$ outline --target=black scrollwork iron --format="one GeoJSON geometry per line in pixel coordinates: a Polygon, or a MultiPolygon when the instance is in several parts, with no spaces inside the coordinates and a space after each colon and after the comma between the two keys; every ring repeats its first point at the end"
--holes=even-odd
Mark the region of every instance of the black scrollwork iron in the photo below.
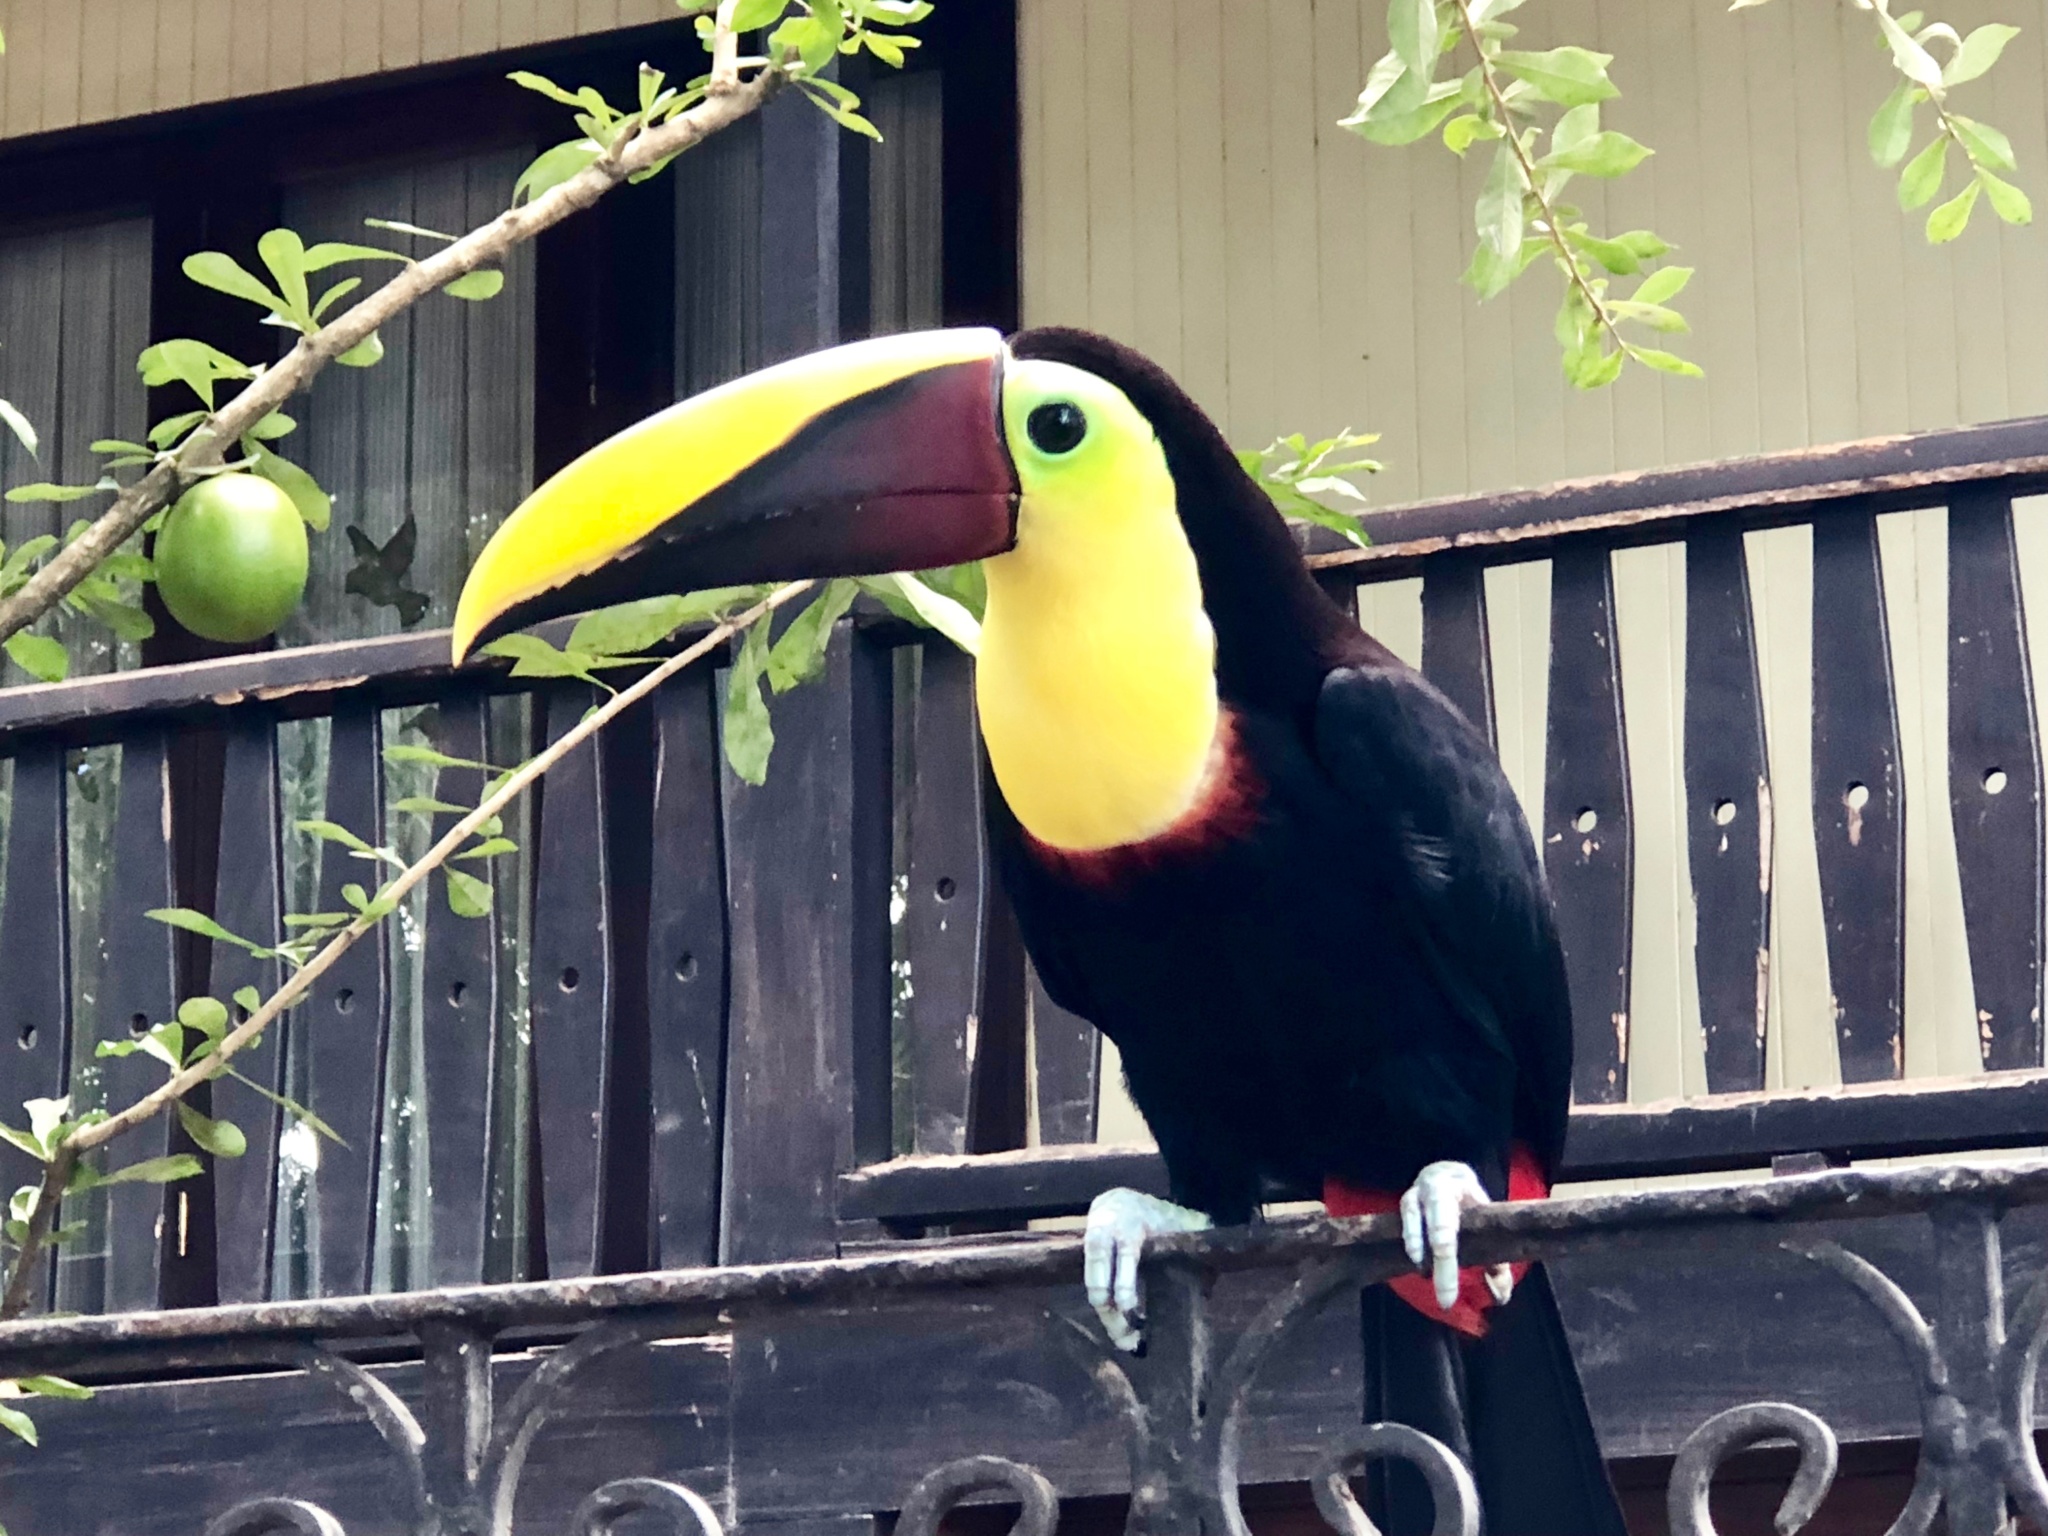
{"type": "Polygon", "coordinates": [[[343,1525],[319,1506],[299,1500],[282,1498],[264,1498],[245,1502],[225,1512],[207,1525],[204,1536],[346,1536],[343,1525]]]}
{"type": "Polygon", "coordinates": [[[1350,1482],[1372,1461],[1386,1459],[1407,1460],[1421,1471],[1430,1490],[1434,1507],[1431,1536],[1479,1536],[1480,1508],[1477,1490],[1467,1466],[1441,1442],[1404,1424],[1378,1423],[1366,1426],[1323,1457],[1310,1481],[1317,1506],[1325,1521],[1344,1536],[1380,1536],[1379,1530],[1360,1506],[1350,1482]]]}
{"type": "Polygon", "coordinates": [[[618,1521],[645,1511],[666,1517],[675,1536],[725,1536],[723,1525],[714,1509],[699,1495],[676,1483],[654,1478],[631,1478],[605,1484],[588,1496],[573,1514],[570,1525],[571,1536],[611,1536],[618,1521]]]}
{"type": "Polygon", "coordinates": [[[945,1515],[978,1493],[1005,1491],[1016,1495],[1022,1508],[1009,1536],[1052,1536],[1058,1517],[1058,1500],[1052,1484],[1037,1469],[997,1456],[974,1456],[950,1462],[929,1473],[917,1483],[904,1503],[896,1529],[897,1536],[935,1536],[945,1515]]]}
{"type": "Polygon", "coordinates": [[[1720,1464],[1737,1451],[1772,1439],[1790,1438],[1799,1449],[1798,1467],[1773,1521],[1779,1536],[1792,1536],[1811,1520],[1835,1479],[1839,1450],[1835,1435],[1824,1422],[1808,1410],[1784,1402],[1760,1402],[1725,1410],[1701,1424],[1684,1442],[1675,1461],[1667,1489],[1667,1513],[1672,1536],[1716,1536],[1708,1502],[1710,1486],[1720,1464]]]}

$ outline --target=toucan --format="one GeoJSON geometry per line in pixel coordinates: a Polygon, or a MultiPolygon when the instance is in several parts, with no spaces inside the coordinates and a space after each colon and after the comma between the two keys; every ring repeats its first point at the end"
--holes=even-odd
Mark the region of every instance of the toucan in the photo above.
{"type": "MultiPolygon", "coordinates": [[[[1118,1347],[1140,1345],[1139,1251],[1149,1235],[1252,1220],[1274,1189],[1321,1189],[1333,1215],[1399,1208],[1413,1274],[1366,1292],[1367,1412],[1434,1433],[1473,1469],[1489,1536],[1624,1536],[1561,1321],[1542,1271],[1459,1269],[1459,1213],[1491,1200],[1544,1194],[1560,1167],[1570,1094],[1572,1035],[1565,965],[1535,846],[1510,784],[1484,737],[1443,694],[1366,633],[1314,581],[1285,522],[1203,412],[1164,370],[1115,341],[1073,328],[953,329],[877,338],[798,357],[685,400],[600,444],[547,480],[489,539],[460,596],[452,634],[456,661],[489,638],[548,618],[663,592],[985,562],[986,606],[975,678],[978,718],[995,792],[986,797],[991,845],[1028,951],[1051,997],[1111,1037],[1167,1169],[1171,1200],[1115,1189],[1093,1203],[1085,1240],[1088,1294],[1118,1347]]],[[[1421,1478],[1385,1468],[1373,1495],[1383,1530],[1423,1532],[1433,1523],[1421,1478]]]]}

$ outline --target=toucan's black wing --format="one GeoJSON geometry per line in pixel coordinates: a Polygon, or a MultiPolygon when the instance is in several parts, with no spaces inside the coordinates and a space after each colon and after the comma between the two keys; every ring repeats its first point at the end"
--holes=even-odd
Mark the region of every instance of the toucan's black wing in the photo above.
{"type": "Polygon", "coordinates": [[[1420,949],[1447,996],[1475,1029],[1504,1044],[1516,1064],[1515,1136],[1528,1143],[1548,1172],[1554,1172],[1562,1150],[1570,1094],[1572,1037],[1566,975],[1542,870],[1519,803],[1491,747],[1458,710],[1417,672],[1393,660],[1337,668],[1324,681],[1316,709],[1313,743],[1318,761],[1391,844],[1385,865],[1408,886],[1401,908],[1414,916],[1420,949]]]}

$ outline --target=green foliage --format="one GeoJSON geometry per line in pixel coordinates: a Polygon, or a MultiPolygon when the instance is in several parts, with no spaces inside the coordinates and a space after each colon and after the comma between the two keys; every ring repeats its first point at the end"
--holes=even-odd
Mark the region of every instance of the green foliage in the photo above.
{"type": "MultiPolygon", "coordinates": [[[[1484,300],[1498,296],[1546,254],[1564,282],[1556,330],[1565,374],[1580,389],[1611,384],[1629,359],[1661,371],[1697,375],[1697,367],[1669,353],[1642,346],[1628,326],[1666,332],[1685,330],[1683,319],[1663,302],[1683,286],[1683,276],[1656,297],[1614,292],[1615,278],[1638,278],[1671,247],[1646,229],[1609,237],[1593,231],[1578,210],[1560,200],[1574,176],[1613,180],[1633,171],[1652,152],[1634,139],[1600,124],[1600,104],[1619,94],[1607,71],[1612,56],[1568,44],[1538,52],[1508,48],[1518,29],[1502,19],[1524,0],[1389,0],[1389,51],[1373,65],[1355,109],[1341,124],[1382,146],[1412,143],[1441,126],[1444,145],[1461,157],[1482,141],[1496,146],[1473,213],[1477,242],[1462,279],[1484,300]],[[1438,64],[1461,46],[1471,46],[1477,65],[1455,81],[1435,79],[1438,64]]],[[[1355,536],[1354,531],[1306,509],[1318,504],[1311,493],[1289,501],[1275,494],[1283,509],[1355,536]]]]}
{"type": "Polygon", "coordinates": [[[1336,435],[1310,444],[1301,432],[1281,437],[1262,450],[1239,451],[1237,458],[1286,518],[1336,531],[1361,548],[1368,541],[1355,515],[1329,506],[1319,497],[1336,496],[1362,506],[1367,499],[1352,477],[1377,472],[1383,467],[1376,459],[1353,455],[1353,450],[1376,443],[1379,434],[1355,434],[1348,429],[1336,435]]]}

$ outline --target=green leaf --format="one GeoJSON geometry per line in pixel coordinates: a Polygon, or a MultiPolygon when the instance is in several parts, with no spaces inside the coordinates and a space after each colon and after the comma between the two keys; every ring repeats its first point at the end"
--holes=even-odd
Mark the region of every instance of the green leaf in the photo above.
{"type": "Polygon", "coordinates": [[[302,239],[296,232],[286,228],[273,228],[258,239],[258,253],[273,276],[292,316],[306,326],[311,324],[310,299],[307,283],[306,252],[302,239]]]}
{"type": "Polygon", "coordinates": [[[263,947],[229,931],[210,916],[192,909],[183,907],[149,909],[144,915],[152,920],[215,940],[229,943],[255,954],[267,953],[263,947]]]}
{"type": "Polygon", "coordinates": [[[1539,168],[1563,170],[1604,179],[1616,178],[1633,168],[1653,152],[1627,135],[1607,129],[1579,144],[1547,154],[1537,162],[1539,168]]]}
{"type": "Polygon", "coordinates": [[[1534,261],[1552,247],[1547,240],[1539,236],[1532,236],[1525,239],[1518,253],[1503,259],[1485,240],[1479,243],[1461,280],[1474,289],[1482,300],[1491,299],[1507,288],[1534,261]]]}
{"type": "Polygon", "coordinates": [[[466,860],[485,859],[517,851],[518,845],[512,840],[499,836],[490,836],[478,844],[455,855],[455,859],[466,860]]]}
{"type": "Polygon", "coordinates": [[[301,914],[286,914],[283,920],[286,927],[297,929],[320,928],[339,926],[350,921],[347,913],[323,913],[301,914]]]}
{"type": "Polygon", "coordinates": [[[2023,191],[1980,167],[1975,173],[1977,181],[1982,185],[1995,212],[2002,221],[2015,225],[2026,225],[2032,221],[2031,202],[2023,191]]]}
{"type": "Polygon", "coordinates": [[[1480,240],[1502,258],[1520,252],[1523,240],[1525,183],[1520,163],[1511,145],[1504,142],[1497,147],[1495,157],[1476,204],[1475,221],[1480,240]]]}
{"type": "Polygon", "coordinates": [[[498,296],[505,284],[505,273],[498,269],[484,268],[467,273],[449,282],[444,291],[451,296],[472,302],[485,301],[498,296]]]}
{"type": "Polygon", "coordinates": [[[1973,29],[1964,39],[1942,74],[1943,85],[1949,86],[1964,83],[1982,76],[1995,64],[2009,41],[2020,32],[2020,28],[2000,23],[1989,23],[1973,29]]]}
{"type": "Polygon", "coordinates": [[[1566,238],[1574,248],[1593,258],[1608,272],[1615,275],[1632,275],[1640,271],[1641,260],[1625,243],[1593,236],[1578,228],[1566,229],[1566,238]]]}
{"type": "Polygon", "coordinates": [[[36,482],[13,488],[6,493],[6,501],[17,503],[44,502],[64,503],[83,499],[119,488],[110,479],[91,485],[83,486],[61,485],[44,482],[36,482]]]}
{"type": "Polygon", "coordinates": [[[25,415],[9,401],[0,398],[0,424],[4,424],[31,455],[36,456],[39,450],[37,433],[25,415]]]}
{"type": "MultiPolygon", "coordinates": [[[[492,765],[485,762],[448,755],[428,746],[401,742],[386,746],[381,754],[385,763],[420,763],[438,768],[471,769],[486,771],[495,771],[492,765]]],[[[441,806],[437,803],[435,809],[467,809],[462,807],[441,806]]]]}
{"type": "Polygon", "coordinates": [[[1949,138],[1945,135],[1939,135],[1907,164],[1901,173],[1898,185],[1898,201],[1902,210],[1910,211],[1919,208],[1932,199],[1939,189],[1943,178],[1949,138]]]}
{"type": "Polygon", "coordinates": [[[146,385],[158,388],[177,380],[188,385],[210,411],[214,405],[214,384],[221,380],[253,378],[257,370],[205,343],[187,338],[179,338],[158,343],[144,350],[138,357],[138,371],[146,385]]]}
{"type": "Polygon", "coordinates": [[[297,429],[296,419],[283,412],[272,411],[251,427],[246,435],[259,441],[268,442],[283,438],[297,429]]]}
{"type": "Polygon", "coordinates": [[[1689,333],[1690,326],[1679,313],[1659,304],[1632,300],[1608,300],[1609,313],[1616,318],[1642,323],[1657,331],[1667,333],[1689,333]]]}
{"type": "Polygon", "coordinates": [[[228,1027],[228,1012],[226,1006],[212,996],[197,996],[185,1000],[178,1009],[178,1022],[185,1027],[194,1030],[211,1039],[216,1039],[225,1034],[228,1027]]]}
{"type": "Polygon", "coordinates": [[[315,531],[324,531],[330,526],[332,502],[310,473],[267,447],[256,445],[250,455],[252,472],[274,484],[287,495],[305,523],[315,531]]]}
{"type": "Polygon", "coordinates": [[[64,680],[69,671],[69,657],[65,647],[55,639],[26,631],[19,631],[5,640],[4,651],[14,662],[41,682],[52,683],[64,680]]]}
{"type": "Polygon", "coordinates": [[[373,854],[377,851],[364,840],[340,824],[330,820],[298,820],[295,824],[299,832],[327,841],[338,843],[354,851],[366,854],[373,854]]]}
{"type": "Polygon", "coordinates": [[[48,1151],[53,1151],[67,1133],[66,1124],[70,1111],[70,1100],[67,1096],[60,1098],[39,1098],[25,1100],[23,1106],[29,1117],[30,1133],[40,1145],[48,1151]]]}
{"type": "Polygon", "coordinates": [[[516,678],[580,678],[593,681],[592,667],[599,658],[587,654],[560,650],[538,635],[511,633],[480,648],[479,654],[512,659],[515,663],[510,674],[516,678]]]}
{"type": "Polygon", "coordinates": [[[322,271],[345,262],[358,261],[373,261],[408,264],[411,259],[400,253],[350,242],[321,242],[306,250],[303,259],[303,266],[307,272],[322,271]]]}
{"type": "Polygon", "coordinates": [[[291,1098],[280,1094],[248,1077],[233,1067],[228,1065],[222,1074],[233,1078],[270,1102],[282,1108],[295,1119],[307,1125],[319,1135],[346,1149],[348,1143],[323,1120],[311,1111],[291,1098]]]}
{"type": "Polygon", "coordinates": [[[980,626],[963,605],[927,586],[913,574],[897,573],[888,576],[860,579],[859,585],[870,590],[880,587],[891,587],[908,606],[920,623],[937,631],[968,655],[979,655],[980,626]]]}
{"type": "Polygon", "coordinates": [[[834,623],[848,610],[860,590],[856,582],[842,579],[831,581],[790,623],[772,647],[765,669],[771,688],[779,695],[817,675],[822,670],[834,623]]]}
{"type": "Polygon", "coordinates": [[[1571,45],[1538,52],[1502,50],[1493,57],[1496,64],[1538,91],[1545,98],[1562,106],[1573,107],[1609,99],[1619,94],[1605,72],[1613,57],[1571,45]]]}
{"type": "Polygon", "coordinates": [[[759,686],[767,661],[766,624],[757,623],[748,629],[729,673],[723,720],[724,749],[728,762],[739,779],[756,786],[764,783],[774,740],[773,729],[759,686]]]}
{"type": "Polygon", "coordinates": [[[45,554],[57,547],[58,541],[55,536],[44,534],[25,540],[6,555],[4,562],[0,562],[0,586],[10,590],[13,584],[25,579],[30,566],[45,554]]]}
{"type": "Polygon", "coordinates": [[[260,1010],[263,1000],[259,991],[254,985],[238,988],[232,995],[232,1001],[251,1016],[260,1010]]]}
{"type": "MultiPolygon", "coordinates": [[[[1389,52],[1381,57],[1372,67],[1352,113],[1339,121],[1339,126],[1362,132],[1365,125],[1398,86],[1408,82],[1407,67],[1396,54],[1389,52]]],[[[1420,82],[1413,82],[1405,93],[1409,100],[1391,110],[1408,111],[1421,102],[1426,87],[1420,82]]]]}
{"type": "Polygon", "coordinates": [[[1388,27],[1390,47],[1411,72],[1427,77],[1433,70],[1438,57],[1440,36],[1438,18],[1434,0],[1388,0],[1388,27]]]}
{"type": "Polygon", "coordinates": [[[1645,304],[1663,304],[1683,290],[1696,269],[1680,266],[1668,266],[1646,277],[1631,296],[1632,301],[1645,304]]]}
{"type": "Polygon", "coordinates": [[[1914,125],[1914,112],[1919,101],[1925,99],[1925,92],[1908,81],[1901,82],[1870,120],[1868,132],[1869,149],[1874,162],[1881,168],[1889,169],[1898,164],[1910,147],[1914,125]]]}
{"type": "Polygon", "coordinates": [[[1890,48],[1895,66],[1911,81],[1924,87],[1938,88],[1943,84],[1941,67],[1909,31],[1879,6],[1875,13],[1886,42],[1890,48]]]}
{"type": "Polygon", "coordinates": [[[512,199],[514,206],[534,200],[570,180],[589,166],[604,152],[603,147],[590,138],[583,138],[558,145],[544,152],[525,168],[515,183],[512,199]]]}
{"type": "Polygon", "coordinates": [[[661,642],[695,615],[692,604],[682,596],[664,595],[617,605],[585,615],[574,626],[565,649],[591,656],[620,657],[638,654],[661,642]]]}
{"type": "Polygon", "coordinates": [[[0,1403],[0,1427],[12,1433],[32,1447],[39,1445],[37,1429],[32,1420],[24,1411],[0,1403]]]}
{"type": "Polygon", "coordinates": [[[1620,376],[1626,355],[1619,351],[1602,353],[1596,344],[1590,351],[1568,354],[1566,361],[1567,376],[1574,385],[1584,391],[1606,386],[1620,376]]]}
{"type": "Polygon", "coordinates": [[[334,361],[345,366],[363,368],[374,366],[384,355],[384,348],[378,333],[374,331],[361,342],[336,357],[334,361]]]}
{"type": "Polygon", "coordinates": [[[135,1183],[162,1184],[199,1176],[204,1169],[196,1157],[183,1153],[149,1159],[94,1177],[95,1186],[135,1183]]]}
{"type": "Polygon", "coordinates": [[[313,307],[312,318],[317,322],[321,322],[332,307],[363,284],[361,277],[349,277],[338,282],[325,290],[313,307]]]}
{"type": "Polygon", "coordinates": [[[189,279],[203,286],[253,303],[272,313],[290,313],[286,300],[224,252],[202,251],[186,257],[181,268],[189,279]]]}
{"type": "Polygon", "coordinates": [[[1980,183],[1973,179],[1954,197],[1933,209],[1928,216],[1926,227],[1926,237],[1931,244],[1946,243],[1955,239],[1964,231],[1981,189],[1980,183]]]}
{"type": "Polygon", "coordinates": [[[1971,159],[1977,165],[2010,172],[2017,170],[2012,143],[2003,132],[1990,125],[1956,114],[1951,114],[1949,121],[1962,141],[1971,159]]]}
{"type": "Polygon", "coordinates": [[[1363,120],[1356,129],[1365,139],[1384,146],[1396,147],[1414,142],[1433,132],[1460,104],[1461,90],[1455,83],[1441,82],[1431,87],[1418,106],[1398,113],[1376,113],[1363,120]]]}
{"type": "Polygon", "coordinates": [[[518,70],[507,75],[509,81],[563,105],[577,108],[583,104],[581,98],[546,77],[533,72],[518,70]]]}
{"type": "Polygon", "coordinates": [[[831,83],[807,76],[798,79],[796,83],[813,103],[838,125],[878,142],[883,136],[871,121],[821,87],[831,83]]]}
{"type": "Polygon", "coordinates": [[[1503,131],[1499,126],[1473,113],[1465,113],[1448,119],[1443,128],[1443,141],[1446,147],[1461,157],[1474,142],[1502,138],[1503,131]]]}
{"type": "Polygon", "coordinates": [[[1552,129],[1551,142],[1551,154],[1572,150],[1593,141],[1599,134],[1600,108],[1596,102],[1571,108],[1562,114],[1552,129]]]}
{"type": "Polygon", "coordinates": [[[161,451],[189,430],[207,419],[209,412],[204,409],[172,416],[152,427],[147,435],[151,445],[161,451]]]}
{"type": "Polygon", "coordinates": [[[743,33],[772,26],[780,20],[787,7],[787,0],[741,0],[735,9],[732,25],[735,31],[743,33]]]}
{"type": "Polygon", "coordinates": [[[408,796],[390,804],[388,808],[393,813],[424,815],[465,813],[469,808],[427,796],[408,796]]]}
{"type": "Polygon", "coordinates": [[[239,1128],[230,1122],[208,1118],[187,1103],[180,1101],[176,1106],[179,1119],[186,1133],[196,1145],[218,1157],[233,1159],[243,1156],[247,1150],[246,1136],[239,1128]]]}
{"type": "Polygon", "coordinates": [[[449,866],[444,866],[442,872],[446,878],[447,901],[450,911],[458,917],[475,919],[489,916],[492,904],[492,889],[488,882],[449,866]]]}
{"type": "Polygon", "coordinates": [[[16,1384],[21,1390],[37,1395],[72,1401],[90,1401],[94,1395],[91,1389],[63,1378],[49,1375],[37,1375],[18,1379],[16,1384]]]}

